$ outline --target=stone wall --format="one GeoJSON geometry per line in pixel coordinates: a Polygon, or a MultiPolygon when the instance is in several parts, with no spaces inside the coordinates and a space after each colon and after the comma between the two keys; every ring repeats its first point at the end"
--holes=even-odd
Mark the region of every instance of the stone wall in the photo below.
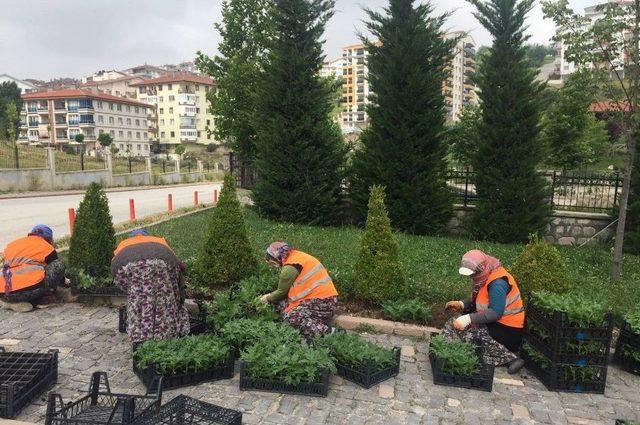
{"type": "MultiPolygon", "coordinates": [[[[546,228],[544,237],[547,242],[552,244],[568,246],[578,246],[582,244],[592,237],[598,235],[594,239],[601,243],[605,243],[611,240],[615,231],[615,226],[608,227],[612,221],[609,215],[598,213],[589,213],[565,211],[555,211],[552,216],[549,224],[546,228]]],[[[465,234],[465,218],[474,207],[465,207],[461,205],[455,205],[454,214],[447,227],[449,233],[453,235],[461,235],[465,234]]]]}

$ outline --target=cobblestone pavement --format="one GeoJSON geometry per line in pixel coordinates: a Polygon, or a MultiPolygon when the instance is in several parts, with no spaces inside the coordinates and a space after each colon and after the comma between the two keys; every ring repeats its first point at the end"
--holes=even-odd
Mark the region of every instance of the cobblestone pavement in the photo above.
{"type": "MultiPolygon", "coordinates": [[[[525,371],[518,376],[509,376],[503,368],[498,368],[492,393],[433,385],[431,371],[427,360],[427,342],[385,335],[373,335],[369,337],[385,346],[403,346],[401,371],[398,377],[367,390],[333,376],[328,398],[317,398],[256,392],[241,392],[238,388],[238,374],[232,379],[175,390],[166,391],[163,398],[165,402],[182,393],[199,399],[242,411],[245,424],[421,424],[613,424],[616,418],[640,420],[640,378],[610,366],[606,395],[573,394],[549,392],[525,371]]],[[[144,388],[131,369],[131,350],[124,335],[117,332],[117,309],[108,307],[90,307],[77,304],[66,304],[23,314],[0,310],[0,344],[10,351],[29,351],[56,348],[60,350],[59,380],[55,388],[67,403],[86,393],[92,371],[107,371],[112,390],[127,393],[144,393],[144,388]]],[[[44,396],[24,409],[16,419],[29,422],[43,423],[46,406],[44,396]]]]}

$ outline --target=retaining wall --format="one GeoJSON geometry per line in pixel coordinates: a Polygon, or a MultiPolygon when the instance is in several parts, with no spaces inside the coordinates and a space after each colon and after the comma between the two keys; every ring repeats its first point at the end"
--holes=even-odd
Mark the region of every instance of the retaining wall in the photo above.
{"type": "Polygon", "coordinates": [[[137,186],[148,185],[152,184],[150,174],[146,172],[139,172],[130,174],[116,175],[112,175],[112,186],[120,187],[121,186],[137,186]]]}
{"type": "Polygon", "coordinates": [[[26,191],[49,190],[55,189],[51,178],[51,170],[47,168],[43,169],[16,169],[0,170],[0,191],[10,192],[17,191],[26,191]]]}

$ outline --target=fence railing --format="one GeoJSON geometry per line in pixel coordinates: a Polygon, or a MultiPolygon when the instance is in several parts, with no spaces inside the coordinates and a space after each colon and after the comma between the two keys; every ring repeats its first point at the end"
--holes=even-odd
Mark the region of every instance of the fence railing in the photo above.
{"type": "Polygon", "coordinates": [[[55,157],[55,168],[57,172],[87,171],[90,170],[103,170],[107,168],[106,159],[87,155],[82,151],[78,153],[71,151],[57,151],[55,157]]]}
{"type": "MultiPolygon", "coordinates": [[[[542,171],[541,173],[549,183],[549,202],[554,210],[610,213],[617,204],[622,188],[622,176],[618,173],[598,173],[576,172],[542,171]]],[[[475,183],[476,173],[468,169],[462,170],[453,170],[447,170],[447,183],[459,202],[465,206],[474,205],[478,198],[475,183]]]]}
{"type": "Polygon", "coordinates": [[[115,175],[136,173],[140,172],[144,172],[148,171],[147,166],[146,159],[142,158],[130,157],[113,157],[112,162],[113,174],[115,175]]]}
{"type": "Polygon", "coordinates": [[[152,172],[155,174],[160,174],[174,172],[176,171],[176,164],[175,160],[168,159],[154,158],[151,161],[152,172]]]}
{"type": "Polygon", "coordinates": [[[0,142],[0,169],[22,169],[45,168],[48,166],[47,151],[41,148],[6,142],[0,142]]]}
{"type": "Polygon", "coordinates": [[[197,160],[193,159],[185,158],[180,161],[180,172],[183,173],[190,173],[198,171],[197,160]]]}

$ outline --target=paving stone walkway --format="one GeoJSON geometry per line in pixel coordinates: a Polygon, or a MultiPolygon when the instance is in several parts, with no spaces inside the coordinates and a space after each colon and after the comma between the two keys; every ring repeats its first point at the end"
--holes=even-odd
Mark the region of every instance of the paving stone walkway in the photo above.
{"type": "MultiPolygon", "coordinates": [[[[402,346],[403,357],[399,376],[367,390],[333,376],[328,398],[317,398],[256,392],[241,392],[238,388],[238,374],[232,379],[164,392],[165,402],[182,393],[199,399],[242,411],[246,424],[445,424],[614,424],[616,417],[640,421],[640,378],[610,366],[606,395],[572,394],[550,392],[526,371],[515,377],[509,376],[503,368],[498,367],[492,393],[488,393],[433,385],[431,370],[427,360],[427,341],[384,335],[370,335],[369,338],[384,346],[402,346]]],[[[60,349],[59,381],[54,389],[61,394],[66,403],[85,394],[93,370],[107,371],[112,391],[128,393],[144,393],[144,388],[131,369],[131,350],[125,335],[117,332],[117,308],[91,307],[78,304],[66,304],[23,314],[0,310],[0,345],[11,351],[60,349]]],[[[43,424],[46,406],[44,396],[23,410],[17,420],[43,424]]]]}

